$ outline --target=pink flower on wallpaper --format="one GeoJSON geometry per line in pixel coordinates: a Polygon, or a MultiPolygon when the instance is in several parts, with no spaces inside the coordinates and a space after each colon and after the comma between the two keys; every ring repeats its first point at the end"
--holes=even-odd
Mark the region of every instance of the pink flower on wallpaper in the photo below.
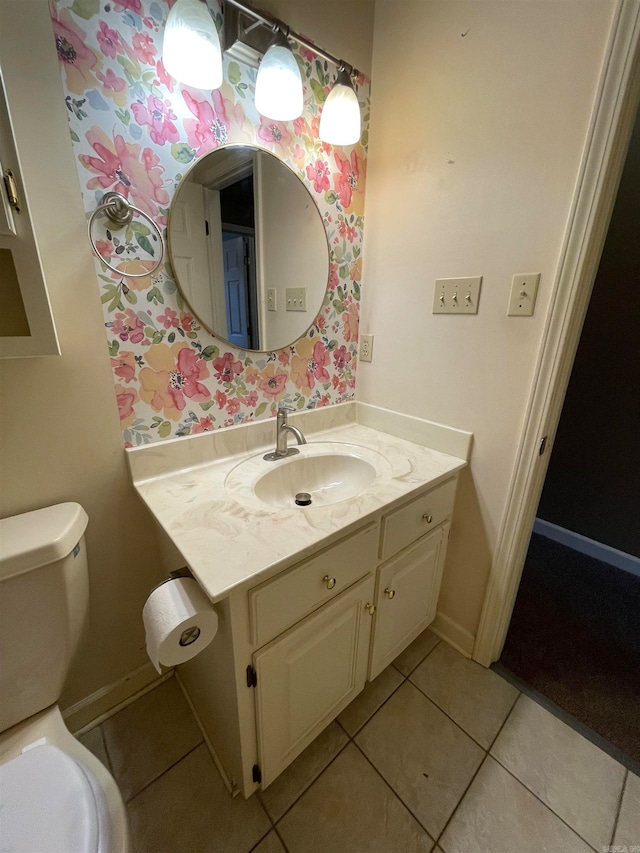
{"type": "Polygon", "coordinates": [[[338,287],[339,283],[338,265],[332,262],[330,264],[328,286],[329,290],[334,290],[338,287]]]}
{"type": "Polygon", "coordinates": [[[196,100],[187,89],[181,89],[187,107],[196,119],[184,119],[184,126],[190,146],[198,153],[203,153],[227,142],[230,124],[225,107],[225,101],[218,90],[211,92],[212,105],[208,100],[196,100]]]}
{"type": "Polygon", "coordinates": [[[292,357],[291,368],[291,378],[302,393],[307,394],[315,387],[315,380],[324,383],[329,383],[331,379],[326,367],[330,362],[330,357],[325,345],[322,341],[313,342],[308,339],[303,339],[296,346],[296,354],[292,357]]]}
{"type": "Polygon", "coordinates": [[[347,342],[356,342],[358,339],[358,329],[359,325],[358,316],[358,306],[356,303],[350,302],[347,307],[342,316],[343,322],[343,331],[344,337],[347,342]]]}
{"type": "Polygon", "coordinates": [[[126,309],[126,312],[117,312],[113,324],[113,333],[119,337],[121,341],[129,341],[134,344],[140,343],[144,339],[145,335],[144,331],[145,326],[132,309],[126,309]]]}
{"type": "Polygon", "coordinates": [[[150,139],[161,147],[165,142],[174,143],[178,142],[180,137],[177,127],[173,122],[177,117],[173,111],[169,99],[163,101],[153,95],[149,95],[145,104],[139,101],[132,103],[131,108],[137,123],[142,126],[148,126],[150,130],[150,139]]]}
{"type": "Polygon", "coordinates": [[[255,408],[258,402],[258,396],[257,391],[253,390],[249,392],[249,394],[241,398],[242,403],[246,406],[251,408],[255,408]]]}
{"type": "Polygon", "coordinates": [[[147,33],[135,33],[132,38],[133,52],[133,56],[139,61],[146,64],[155,65],[156,48],[153,40],[147,33]]]}
{"type": "Polygon", "coordinates": [[[127,143],[119,133],[111,140],[99,127],[92,127],[86,134],[86,139],[98,156],[83,155],[79,158],[83,165],[97,176],[87,181],[87,188],[91,190],[101,188],[105,190],[112,189],[133,200],[134,204],[150,215],[157,214],[157,204],[165,205],[169,204],[169,195],[163,187],[163,171],[158,156],[149,148],[141,149],[141,145],[127,143]]]}
{"type": "Polygon", "coordinates": [[[113,0],[116,11],[130,10],[140,15],[142,11],[142,4],[141,0],[113,0]]]}
{"type": "Polygon", "coordinates": [[[88,36],[74,21],[69,11],[65,9],[58,11],[52,7],[52,21],[56,47],[59,60],[62,64],[65,73],[67,89],[72,93],[84,95],[87,89],[93,88],[96,84],[94,72],[99,69],[100,60],[97,54],[87,46],[88,36]]]}
{"type": "Polygon", "coordinates": [[[192,429],[192,433],[196,433],[195,434],[213,430],[214,426],[213,422],[210,416],[206,416],[208,417],[200,418],[198,422],[193,425],[192,429]]]}
{"type": "Polygon", "coordinates": [[[278,355],[278,361],[283,365],[289,365],[290,361],[290,354],[288,350],[282,350],[278,355]]]}
{"type": "Polygon", "coordinates": [[[319,158],[314,165],[312,164],[308,165],[306,169],[306,174],[308,179],[313,182],[314,190],[319,193],[324,192],[330,188],[329,176],[330,174],[329,169],[326,163],[319,158]]]}
{"type": "Polygon", "coordinates": [[[346,346],[343,345],[334,350],[333,355],[335,367],[339,370],[343,370],[349,363],[352,359],[351,353],[347,350],[346,346]]]}
{"type": "Polygon", "coordinates": [[[161,59],[158,59],[156,63],[156,72],[158,76],[158,81],[172,93],[174,88],[174,81],[172,77],[167,73],[163,63],[161,59]]]}
{"type": "Polygon", "coordinates": [[[165,416],[176,421],[186,405],[185,396],[197,402],[207,402],[211,396],[209,390],[201,381],[210,375],[205,361],[199,358],[195,350],[181,343],[171,346],[158,344],[148,349],[145,356],[148,365],[139,372],[140,390],[140,397],[156,411],[163,411],[165,416]]]}
{"type": "Polygon", "coordinates": [[[340,204],[345,211],[353,208],[355,212],[362,213],[363,196],[363,189],[361,179],[364,175],[364,165],[363,160],[354,149],[348,159],[340,150],[334,150],[334,158],[338,171],[334,173],[333,178],[334,188],[338,196],[340,204]]]}
{"type": "Polygon", "coordinates": [[[227,352],[221,357],[215,358],[212,363],[215,373],[215,377],[220,381],[227,383],[232,382],[236,376],[240,375],[244,369],[241,360],[234,360],[233,353],[227,352]]]}
{"type": "Polygon", "coordinates": [[[226,406],[227,400],[227,396],[223,391],[218,390],[215,394],[215,400],[218,407],[221,411],[226,406]]]}
{"type": "Polygon", "coordinates": [[[137,392],[132,388],[125,388],[117,383],[115,387],[118,410],[121,425],[124,429],[131,424],[135,417],[135,404],[139,399],[137,392]]]}
{"type": "Polygon", "coordinates": [[[180,324],[186,333],[191,332],[194,326],[195,322],[193,316],[187,312],[181,311],[180,314],[180,324]]]}
{"type": "Polygon", "coordinates": [[[257,131],[257,135],[260,140],[273,150],[283,154],[290,145],[292,140],[292,136],[284,123],[260,116],[260,125],[257,131]]]}
{"type": "Polygon", "coordinates": [[[180,322],[176,311],[168,307],[167,307],[163,313],[157,317],[158,321],[163,325],[165,329],[176,328],[180,325],[180,322]]]}
{"type": "Polygon", "coordinates": [[[238,413],[240,410],[240,405],[241,407],[240,400],[236,397],[235,397],[228,400],[227,407],[227,414],[232,415],[238,413]]]}
{"type": "Polygon", "coordinates": [[[134,352],[120,352],[117,357],[111,359],[111,365],[115,374],[127,384],[135,379],[136,365],[134,352]]]}
{"type": "Polygon", "coordinates": [[[114,247],[112,242],[107,240],[95,240],[95,245],[96,249],[101,256],[108,259],[110,258],[114,251],[114,247]]]}
{"type": "Polygon", "coordinates": [[[259,388],[266,397],[272,400],[277,400],[283,397],[286,392],[286,386],[288,374],[271,362],[262,373],[262,378],[258,384],[259,388]]]}
{"type": "Polygon", "coordinates": [[[98,72],[96,75],[102,84],[103,88],[116,93],[120,93],[124,91],[127,85],[125,80],[117,76],[113,70],[109,68],[104,73],[98,72]]]}
{"type": "Polygon", "coordinates": [[[109,28],[105,21],[100,21],[99,28],[97,35],[97,39],[102,53],[109,58],[114,59],[118,53],[123,53],[124,51],[118,35],[117,31],[109,28]]]}

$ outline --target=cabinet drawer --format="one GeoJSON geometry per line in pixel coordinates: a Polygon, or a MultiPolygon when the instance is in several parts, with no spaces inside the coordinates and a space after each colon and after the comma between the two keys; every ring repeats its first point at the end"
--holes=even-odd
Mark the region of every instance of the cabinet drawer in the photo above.
{"type": "Polygon", "coordinates": [[[341,592],[374,568],[378,539],[378,525],[374,524],[344,539],[296,567],[277,576],[250,590],[249,595],[249,604],[252,644],[261,646],[272,639],[341,592]]]}
{"type": "Polygon", "coordinates": [[[432,490],[416,498],[383,518],[382,535],[379,555],[381,560],[387,559],[438,525],[450,516],[453,506],[457,481],[455,477],[432,490]]]}

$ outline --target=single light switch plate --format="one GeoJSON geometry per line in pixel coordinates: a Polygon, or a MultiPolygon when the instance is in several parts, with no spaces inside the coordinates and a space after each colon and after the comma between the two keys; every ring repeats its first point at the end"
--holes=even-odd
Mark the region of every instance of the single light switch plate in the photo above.
{"type": "Polygon", "coordinates": [[[364,336],[364,334],[360,336],[360,362],[372,362],[372,357],[374,336],[369,334],[364,336]]]}
{"type": "Polygon", "coordinates": [[[306,312],[306,287],[298,287],[296,288],[286,288],[286,311],[297,311],[306,312]]]}
{"type": "Polygon", "coordinates": [[[476,277],[441,279],[435,281],[433,308],[433,314],[477,314],[482,280],[482,276],[476,277]]]}
{"type": "Polygon", "coordinates": [[[508,316],[533,316],[540,277],[539,273],[535,274],[517,274],[513,276],[512,284],[508,309],[508,316]]]}
{"type": "Polygon", "coordinates": [[[274,313],[277,309],[276,304],[276,288],[267,288],[267,307],[268,311],[273,311],[274,313]]]}

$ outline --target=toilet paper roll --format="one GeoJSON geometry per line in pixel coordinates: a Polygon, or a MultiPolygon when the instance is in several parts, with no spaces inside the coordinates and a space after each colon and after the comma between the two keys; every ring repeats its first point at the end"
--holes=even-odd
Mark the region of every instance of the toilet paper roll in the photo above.
{"type": "Polygon", "coordinates": [[[218,617],[211,603],[194,579],[190,578],[176,578],[165,582],[152,591],[143,607],[143,619],[146,635],[146,644],[148,655],[158,672],[162,672],[161,665],[171,667],[189,660],[198,654],[212,641],[217,631],[218,617]]]}

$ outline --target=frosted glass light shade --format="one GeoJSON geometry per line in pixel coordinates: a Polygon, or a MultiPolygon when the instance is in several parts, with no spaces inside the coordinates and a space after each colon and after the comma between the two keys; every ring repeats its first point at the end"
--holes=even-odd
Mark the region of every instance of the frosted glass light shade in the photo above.
{"type": "Polygon", "coordinates": [[[352,145],[359,141],[361,134],[361,115],[357,96],[348,73],[343,69],[339,74],[324,104],[321,115],[319,129],[319,136],[322,141],[336,145],[352,145]]]}
{"type": "Polygon", "coordinates": [[[300,72],[295,58],[284,35],[278,32],[260,64],[256,81],[255,96],[255,106],[259,113],[268,118],[279,121],[289,121],[297,118],[303,113],[303,87],[300,72]]]}
{"type": "Polygon", "coordinates": [[[163,63],[167,72],[177,81],[199,89],[212,90],[221,87],[223,78],[221,45],[214,21],[206,5],[200,0],[177,0],[169,13],[165,28],[163,46],[163,63]]]}

